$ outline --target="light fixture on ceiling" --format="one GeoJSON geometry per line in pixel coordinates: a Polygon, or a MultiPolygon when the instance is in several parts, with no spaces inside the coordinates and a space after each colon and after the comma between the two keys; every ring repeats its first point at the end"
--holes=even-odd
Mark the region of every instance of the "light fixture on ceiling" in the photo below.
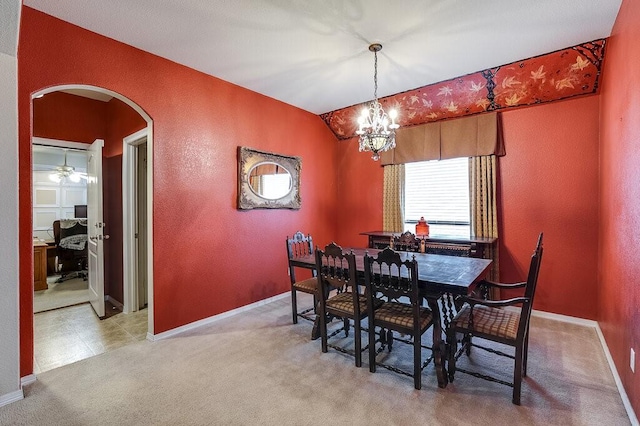
{"type": "Polygon", "coordinates": [[[386,151],[395,147],[395,129],[400,127],[395,121],[398,115],[395,109],[389,111],[388,116],[383,109],[377,98],[377,53],[382,49],[382,45],[377,43],[369,45],[369,50],[374,53],[374,98],[371,102],[368,107],[363,109],[362,113],[358,119],[359,128],[355,133],[360,135],[359,142],[359,151],[371,151],[373,159],[377,161],[380,157],[380,153],[386,151]]]}
{"type": "Polygon", "coordinates": [[[75,171],[75,167],[67,165],[67,152],[65,149],[64,158],[64,164],[56,167],[54,171],[49,174],[49,179],[54,182],[58,183],[65,179],[67,179],[74,183],[79,183],[83,175],[75,171]]]}

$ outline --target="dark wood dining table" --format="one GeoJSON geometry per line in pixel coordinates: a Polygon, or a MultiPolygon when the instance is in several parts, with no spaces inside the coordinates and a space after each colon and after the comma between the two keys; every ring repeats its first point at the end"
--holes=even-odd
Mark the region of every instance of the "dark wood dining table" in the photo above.
{"type": "MultiPolygon", "coordinates": [[[[418,280],[421,291],[433,313],[433,340],[432,347],[437,378],[439,387],[444,388],[448,381],[445,364],[446,354],[445,342],[442,338],[442,325],[440,305],[444,306],[442,315],[446,318],[453,313],[453,307],[448,297],[449,304],[442,302],[439,306],[438,300],[447,295],[453,296],[470,294],[481,280],[485,278],[489,271],[492,263],[492,259],[486,259],[407,252],[399,252],[403,261],[410,259],[414,256],[418,263],[418,280]]],[[[364,256],[365,252],[372,256],[376,256],[381,250],[375,249],[349,248],[342,250],[346,252],[352,250],[356,256],[356,266],[358,273],[364,276],[364,256]]],[[[296,267],[315,269],[315,256],[304,256],[291,260],[296,267]]]]}

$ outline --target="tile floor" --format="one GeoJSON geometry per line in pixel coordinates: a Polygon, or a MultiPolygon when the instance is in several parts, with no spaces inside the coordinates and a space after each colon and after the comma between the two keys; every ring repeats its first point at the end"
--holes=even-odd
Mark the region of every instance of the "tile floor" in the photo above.
{"type": "Polygon", "coordinates": [[[40,373],[118,348],[133,342],[146,339],[147,330],[147,308],[130,314],[118,314],[106,319],[101,320],[96,316],[89,303],[34,314],[34,374],[40,373]]]}

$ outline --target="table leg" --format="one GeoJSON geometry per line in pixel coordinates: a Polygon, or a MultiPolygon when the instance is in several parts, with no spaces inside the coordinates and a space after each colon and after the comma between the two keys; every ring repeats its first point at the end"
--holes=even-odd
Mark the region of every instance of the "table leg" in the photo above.
{"type": "Polygon", "coordinates": [[[439,388],[445,388],[448,382],[447,373],[445,365],[446,353],[446,347],[445,343],[442,339],[442,329],[439,306],[437,301],[439,297],[427,297],[428,303],[432,311],[433,319],[433,337],[432,348],[434,357],[434,361],[439,388]]]}

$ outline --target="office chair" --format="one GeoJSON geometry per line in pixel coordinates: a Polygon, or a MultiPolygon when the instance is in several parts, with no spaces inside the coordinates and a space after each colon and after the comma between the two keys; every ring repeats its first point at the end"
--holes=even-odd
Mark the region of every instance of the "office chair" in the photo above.
{"type": "Polygon", "coordinates": [[[67,280],[78,277],[86,280],[88,275],[87,272],[88,254],[87,241],[87,219],[62,219],[53,222],[54,240],[57,250],[56,272],[62,273],[55,283],[60,283],[67,280]]]}

